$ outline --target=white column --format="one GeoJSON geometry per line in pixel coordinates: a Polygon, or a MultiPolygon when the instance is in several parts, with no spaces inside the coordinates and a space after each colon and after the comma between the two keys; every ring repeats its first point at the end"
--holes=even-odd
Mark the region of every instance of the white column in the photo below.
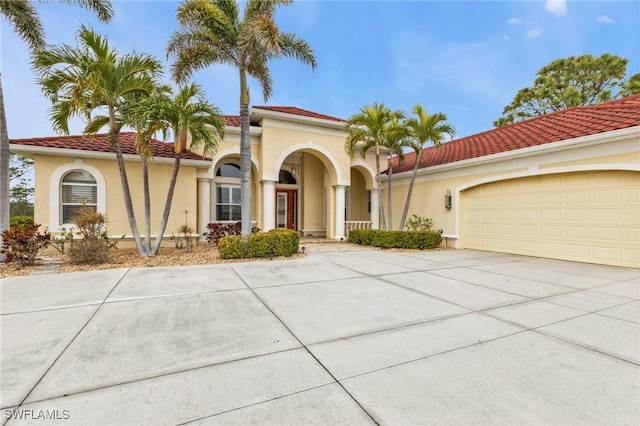
{"type": "Polygon", "coordinates": [[[372,229],[379,229],[379,210],[378,189],[371,189],[371,215],[372,229]]]}
{"type": "Polygon", "coordinates": [[[206,231],[206,225],[210,222],[211,216],[211,179],[207,178],[197,178],[198,185],[197,190],[198,197],[197,218],[197,228],[196,232],[201,235],[200,239],[204,239],[203,233],[206,231]]]}
{"type": "Polygon", "coordinates": [[[268,231],[275,228],[275,187],[276,181],[264,180],[262,181],[263,197],[263,213],[263,231],[268,231]]]}
{"type": "Polygon", "coordinates": [[[335,195],[335,239],[340,239],[345,237],[345,185],[334,185],[335,195]]]}

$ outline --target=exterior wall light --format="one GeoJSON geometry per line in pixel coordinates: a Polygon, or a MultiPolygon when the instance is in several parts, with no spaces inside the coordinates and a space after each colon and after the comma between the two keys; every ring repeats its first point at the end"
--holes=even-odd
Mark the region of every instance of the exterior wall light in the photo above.
{"type": "Polygon", "coordinates": [[[445,200],[445,208],[447,209],[451,209],[452,207],[452,197],[451,192],[448,188],[447,190],[444,198],[445,200]]]}

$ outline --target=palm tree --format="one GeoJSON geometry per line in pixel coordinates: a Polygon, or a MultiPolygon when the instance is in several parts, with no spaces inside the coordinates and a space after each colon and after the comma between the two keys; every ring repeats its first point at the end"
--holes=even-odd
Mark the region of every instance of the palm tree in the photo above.
{"type": "Polygon", "coordinates": [[[241,21],[238,0],[184,0],[178,8],[177,17],[182,29],[173,34],[168,45],[168,55],[176,56],[176,60],[172,67],[173,77],[180,83],[186,81],[194,71],[216,64],[232,65],[238,70],[240,83],[241,153],[241,209],[242,235],[249,235],[251,230],[251,159],[249,106],[250,100],[247,80],[248,76],[255,78],[261,86],[265,103],[270,97],[273,83],[268,66],[268,60],[285,57],[291,57],[316,69],[316,59],[308,43],[294,34],[281,32],[274,19],[274,15],[278,6],[291,4],[293,0],[247,0],[241,21]]]}
{"type": "Polygon", "coordinates": [[[404,159],[404,148],[408,142],[407,138],[408,134],[407,129],[400,120],[404,118],[404,114],[398,111],[392,118],[385,133],[385,137],[381,145],[389,150],[388,163],[388,174],[387,185],[388,191],[387,195],[388,197],[387,204],[389,229],[393,229],[392,210],[392,188],[393,166],[393,159],[394,155],[398,159],[398,163],[402,163],[404,159]]]}
{"type": "MultiPolygon", "coordinates": [[[[134,108],[133,121],[137,127],[144,130],[138,133],[138,149],[143,155],[143,163],[149,155],[148,142],[156,132],[162,132],[165,140],[170,130],[174,138],[175,160],[160,226],[153,249],[149,250],[151,255],[157,254],[165,231],[169,216],[178,173],[183,152],[188,149],[196,149],[202,146],[205,155],[217,149],[219,141],[224,137],[224,119],[219,109],[208,102],[201,86],[192,83],[180,88],[175,97],[171,97],[166,91],[160,91],[151,96],[141,100],[139,104],[134,108]],[[188,136],[191,137],[187,147],[188,136]]],[[[145,210],[147,224],[150,219],[148,209],[145,210]]],[[[148,173],[144,178],[148,185],[148,173]]],[[[149,193],[144,193],[147,198],[149,193]]]]}
{"type": "Polygon", "coordinates": [[[143,248],[135,217],[119,136],[123,123],[121,116],[122,106],[135,95],[151,93],[155,86],[155,80],[161,73],[161,64],[154,58],[148,55],[135,53],[119,56],[117,51],[109,46],[108,39],[83,26],[78,31],[78,47],[73,47],[65,44],[40,51],[34,56],[33,67],[39,75],[39,81],[45,95],[52,101],[51,118],[54,130],[65,134],[69,134],[68,119],[74,116],[83,116],[89,120],[83,133],[91,135],[96,133],[105,126],[109,128],[110,140],[115,150],[128,219],[139,254],[148,255],[148,251],[143,248]],[[106,110],[107,115],[91,115],[106,110]]]}
{"type": "Polygon", "coordinates": [[[445,134],[451,138],[455,137],[455,130],[454,126],[446,122],[448,117],[442,113],[438,113],[431,115],[419,104],[415,104],[412,111],[417,116],[409,118],[405,121],[409,134],[410,147],[414,150],[416,157],[401,221],[399,229],[402,230],[405,224],[412,195],[413,188],[418,169],[424,152],[424,145],[431,142],[435,148],[440,147],[445,140],[445,134]]]}
{"type": "MultiPolygon", "coordinates": [[[[44,30],[37,11],[29,0],[12,0],[10,1],[0,1],[0,13],[11,25],[20,38],[27,43],[33,52],[45,46],[44,30]]],[[[2,88],[2,80],[0,75],[0,233],[9,227],[10,186],[9,167],[10,150],[2,88]]],[[[95,12],[101,21],[108,22],[114,14],[110,0],[62,0],[66,3],[75,4],[95,12]]],[[[0,245],[2,240],[0,235],[0,245]]]]}
{"type": "Polygon", "coordinates": [[[373,148],[375,149],[376,164],[376,179],[378,191],[378,203],[380,220],[383,229],[387,229],[382,201],[381,187],[380,158],[380,147],[387,143],[388,134],[391,128],[392,123],[403,116],[402,111],[393,111],[388,108],[382,103],[375,102],[370,106],[365,106],[361,108],[359,113],[353,115],[346,121],[345,126],[350,132],[345,142],[345,152],[352,158],[357,150],[364,159],[368,151],[373,148]]]}

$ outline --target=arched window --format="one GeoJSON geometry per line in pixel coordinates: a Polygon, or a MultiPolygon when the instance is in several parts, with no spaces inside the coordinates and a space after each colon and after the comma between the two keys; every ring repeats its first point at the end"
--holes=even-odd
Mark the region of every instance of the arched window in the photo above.
{"type": "Polygon", "coordinates": [[[225,163],[220,166],[216,172],[216,220],[221,221],[237,221],[241,220],[241,213],[240,185],[241,171],[239,165],[232,163],[225,163]]]}
{"type": "Polygon", "coordinates": [[[75,170],[66,174],[62,180],[61,185],[61,223],[66,224],[72,223],[80,207],[86,206],[95,211],[97,210],[98,199],[97,195],[98,191],[96,179],[90,173],[85,170],[75,170]]]}
{"type": "Polygon", "coordinates": [[[216,173],[216,176],[221,177],[237,178],[241,178],[241,173],[240,168],[238,165],[231,163],[226,163],[219,167],[216,173]]]}
{"type": "Polygon", "coordinates": [[[279,173],[279,184],[297,184],[297,183],[296,179],[292,173],[287,170],[281,169],[279,173]]]}

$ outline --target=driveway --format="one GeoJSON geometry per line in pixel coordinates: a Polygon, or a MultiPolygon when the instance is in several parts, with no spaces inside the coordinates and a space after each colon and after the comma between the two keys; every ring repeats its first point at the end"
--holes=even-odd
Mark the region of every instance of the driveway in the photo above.
{"type": "Polygon", "coordinates": [[[640,413],[640,272],[634,270],[475,251],[398,252],[382,251],[313,252],[304,259],[172,268],[128,269],[5,279],[1,285],[1,391],[2,421],[8,424],[44,424],[44,417],[57,424],[351,424],[638,424],[640,413]]]}

